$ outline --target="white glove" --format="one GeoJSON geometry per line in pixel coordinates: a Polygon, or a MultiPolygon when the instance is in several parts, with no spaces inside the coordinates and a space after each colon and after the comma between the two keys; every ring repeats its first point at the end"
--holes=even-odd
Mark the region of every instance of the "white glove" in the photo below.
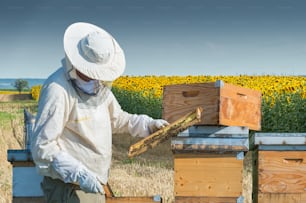
{"type": "Polygon", "coordinates": [[[150,117],[146,115],[137,115],[135,114],[130,118],[128,128],[131,135],[134,136],[145,137],[149,135],[159,129],[170,124],[166,121],[161,119],[155,119],[155,120],[150,117]]]}
{"type": "Polygon", "coordinates": [[[150,133],[153,133],[158,130],[170,124],[165,120],[161,119],[154,119],[156,120],[152,120],[149,124],[148,126],[149,128],[150,133]]]}
{"type": "Polygon", "coordinates": [[[78,182],[80,184],[80,188],[84,191],[90,193],[104,193],[104,191],[101,185],[96,177],[96,175],[91,172],[79,161],[70,155],[64,152],[61,152],[55,156],[52,165],[54,169],[61,177],[65,183],[74,183],[78,182]]]}

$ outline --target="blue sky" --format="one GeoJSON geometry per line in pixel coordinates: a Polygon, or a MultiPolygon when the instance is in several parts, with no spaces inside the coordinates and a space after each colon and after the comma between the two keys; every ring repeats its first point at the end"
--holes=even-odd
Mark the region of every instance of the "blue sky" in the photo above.
{"type": "Polygon", "coordinates": [[[125,52],[127,64],[124,75],[237,75],[241,74],[256,75],[268,74],[281,75],[306,75],[306,2],[302,0],[171,0],[77,0],[73,1],[63,0],[5,0],[0,2],[0,57],[0,78],[45,78],[60,66],[60,60],[64,57],[63,46],[63,35],[66,28],[72,23],[80,21],[92,23],[104,28],[114,36],[125,52]]]}

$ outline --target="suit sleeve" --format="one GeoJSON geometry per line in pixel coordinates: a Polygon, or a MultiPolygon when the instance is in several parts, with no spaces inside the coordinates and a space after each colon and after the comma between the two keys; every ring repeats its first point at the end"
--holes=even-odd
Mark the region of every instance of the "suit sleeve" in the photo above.
{"type": "Polygon", "coordinates": [[[40,170],[38,170],[44,174],[43,170],[48,174],[52,173],[50,165],[54,158],[61,150],[58,144],[57,139],[61,134],[66,123],[68,119],[69,113],[68,109],[69,109],[67,94],[63,87],[59,85],[52,83],[42,88],[38,108],[38,112],[36,118],[32,141],[31,142],[31,150],[34,161],[36,165],[40,170]]]}

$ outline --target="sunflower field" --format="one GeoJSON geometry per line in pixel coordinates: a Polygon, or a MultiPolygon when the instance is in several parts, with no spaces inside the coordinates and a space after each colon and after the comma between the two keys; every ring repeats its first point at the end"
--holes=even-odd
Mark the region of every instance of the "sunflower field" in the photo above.
{"type": "MultiPolygon", "coordinates": [[[[214,82],[221,79],[224,82],[261,91],[262,95],[262,132],[306,132],[306,76],[293,76],[257,75],[220,76],[213,76],[199,75],[197,76],[122,76],[113,82],[112,86],[112,90],[121,105],[123,109],[131,113],[144,114],[150,115],[154,118],[161,118],[162,114],[162,107],[163,87],[166,85],[214,82]]],[[[38,99],[40,87],[33,87],[33,98],[38,99]]]]}
{"type": "Polygon", "coordinates": [[[221,80],[228,83],[261,91],[262,95],[262,132],[306,132],[306,77],[302,76],[280,76],[270,75],[252,76],[248,75],[228,76],[210,76],[200,75],[198,76],[134,76],[123,76],[113,82],[113,91],[117,98],[123,109],[129,112],[141,114],[142,113],[147,114],[155,118],[160,118],[162,115],[162,105],[163,87],[166,85],[214,82],[217,80],[221,80]]]}

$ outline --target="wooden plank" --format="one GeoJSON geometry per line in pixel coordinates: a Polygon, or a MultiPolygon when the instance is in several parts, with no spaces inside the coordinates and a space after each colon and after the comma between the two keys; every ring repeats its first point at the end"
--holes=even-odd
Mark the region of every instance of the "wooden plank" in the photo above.
{"type": "MultiPolygon", "coordinates": [[[[109,197],[111,198],[106,198],[106,203],[153,203],[162,202],[162,199],[158,200],[154,200],[154,197],[109,197]]],[[[44,198],[42,197],[14,197],[12,202],[15,203],[45,203],[44,198]]]]}
{"type": "Polygon", "coordinates": [[[236,154],[176,154],[174,160],[174,186],[175,196],[194,196],[217,197],[237,197],[241,196],[242,192],[242,180],[243,160],[237,160],[236,154]]]}
{"type": "Polygon", "coordinates": [[[112,197],[110,198],[106,198],[106,203],[153,203],[162,202],[162,199],[158,200],[154,199],[154,197],[112,197]]]}
{"type": "Polygon", "coordinates": [[[106,197],[114,197],[114,194],[108,182],[106,185],[103,185],[102,183],[105,194],[106,197]]]}
{"type": "Polygon", "coordinates": [[[249,103],[260,104],[261,104],[261,99],[260,101],[261,96],[261,92],[256,90],[240,86],[227,83],[225,83],[224,82],[223,87],[220,88],[220,95],[236,100],[248,101],[249,103]]]}
{"type": "Polygon", "coordinates": [[[224,83],[224,87],[220,89],[220,121],[218,121],[224,125],[233,126],[247,126],[251,129],[256,130],[261,130],[261,93],[257,91],[251,89],[233,85],[231,84],[224,83]]]}
{"type": "Polygon", "coordinates": [[[306,202],[306,196],[305,192],[304,194],[298,193],[294,194],[287,194],[279,193],[275,194],[271,193],[259,193],[258,196],[258,203],[302,203],[306,202]]]}
{"type": "Polygon", "coordinates": [[[146,151],[150,148],[154,148],[155,146],[171,137],[175,136],[180,132],[184,131],[185,130],[189,127],[199,122],[201,118],[201,114],[203,110],[200,106],[174,122],[163,128],[146,137],[138,142],[130,146],[129,150],[128,157],[133,157],[142,153],[146,151]]]}
{"type": "Polygon", "coordinates": [[[237,203],[237,197],[218,197],[220,198],[214,197],[177,197],[179,196],[175,197],[175,202],[178,203],[237,203]]]}
{"type": "Polygon", "coordinates": [[[258,151],[258,186],[259,192],[264,193],[306,193],[305,189],[306,187],[306,151],[258,151]]]}
{"type": "Polygon", "coordinates": [[[204,124],[217,124],[219,119],[218,110],[218,102],[219,94],[219,90],[214,87],[214,83],[203,83],[199,84],[194,84],[190,85],[186,84],[164,86],[163,103],[163,118],[169,122],[173,122],[194,109],[199,106],[200,106],[206,109],[202,116],[199,125],[204,124]]]}
{"type": "Polygon", "coordinates": [[[45,203],[44,198],[45,197],[13,197],[12,203],[45,203]]]}
{"type": "Polygon", "coordinates": [[[16,162],[12,162],[13,167],[35,167],[35,163],[32,161],[14,161],[16,162]]]}

